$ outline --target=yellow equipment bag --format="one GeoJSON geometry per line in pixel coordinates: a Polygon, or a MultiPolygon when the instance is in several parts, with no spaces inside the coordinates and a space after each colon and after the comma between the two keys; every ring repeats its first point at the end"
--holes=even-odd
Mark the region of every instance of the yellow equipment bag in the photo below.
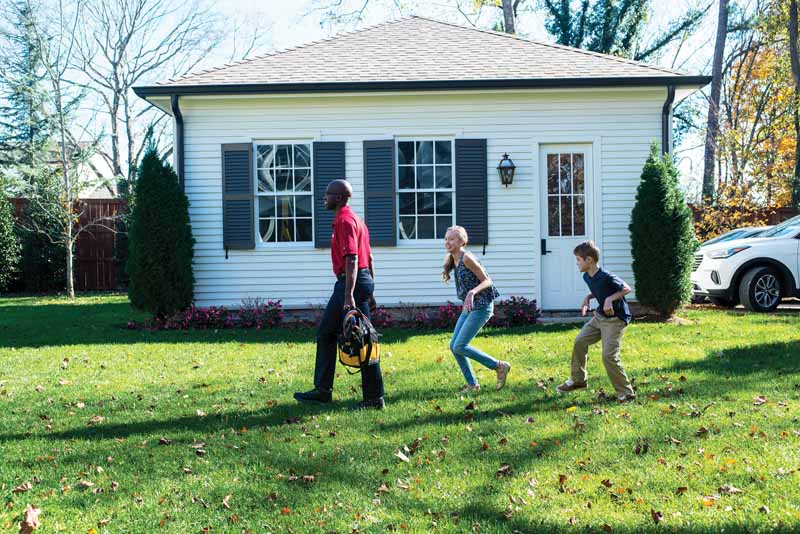
{"type": "Polygon", "coordinates": [[[379,334],[366,316],[356,309],[351,309],[346,312],[342,325],[342,329],[337,339],[339,361],[347,367],[356,368],[360,371],[362,367],[379,362],[380,354],[379,334]]]}

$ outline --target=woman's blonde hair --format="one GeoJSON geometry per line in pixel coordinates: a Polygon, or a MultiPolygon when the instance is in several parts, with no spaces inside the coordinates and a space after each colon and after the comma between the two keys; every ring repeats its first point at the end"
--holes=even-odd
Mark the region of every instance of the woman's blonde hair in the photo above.
{"type": "MultiPolygon", "coordinates": [[[[450,278],[450,274],[456,266],[455,261],[449,252],[444,259],[442,278],[445,283],[449,282],[450,278]]],[[[458,226],[452,226],[447,229],[446,234],[452,232],[456,233],[459,239],[462,243],[462,247],[465,247],[468,243],[468,235],[464,227],[458,226]]]]}

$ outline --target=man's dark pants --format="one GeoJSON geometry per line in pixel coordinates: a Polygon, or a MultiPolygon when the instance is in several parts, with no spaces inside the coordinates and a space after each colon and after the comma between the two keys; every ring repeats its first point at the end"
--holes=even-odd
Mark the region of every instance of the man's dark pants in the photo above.
{"type": "MultiPolygon", "coordinates": [[[[337,360],[337,337],[341,330],[342,322],[344,318],[344,298],[345,282],[344,278],[340,278],[335,284],[333,293],[329,300],[317,333],[317,347],[314,380],[314,384],[317,389],[327,392],[332,391],[337,360]]],[[[376,399],[383,396],[384,392],[380,364],[376,362],[361,369],[363,396],[365,400],[376,399]]],[[[358,273],[354,290],[354,298],[357,308],[368,317],[370,317],[369,301],[374,292],[374,283],[368,269],[360,269],[358,273]]]]}

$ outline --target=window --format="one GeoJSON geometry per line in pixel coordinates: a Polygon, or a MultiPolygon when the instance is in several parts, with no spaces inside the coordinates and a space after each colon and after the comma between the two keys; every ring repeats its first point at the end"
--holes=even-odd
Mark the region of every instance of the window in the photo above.
{"type": "Polygon", "coordinates": [[[584,153],[560,153],[558,154],[547,154],[547,183],[548,205],[548,235],[552,237],[562,237],[583,236],[586,230],[585,219],[584,153]]]}
{"type": "Polygon", "coordinates": [[[443,239],[447,229],[454,224],[454,181],[453,140],[423,140],[421,141],[397,141],[398,179],[398,213],[399,235],[401,240],[443,239]]]}
{"type": "Polygon", "coordinates": [[[258,232],[262,243],[309,242],[313,241],[311,144],[307,143],[257,143],[256,148],[256,185],[258,232]]]}

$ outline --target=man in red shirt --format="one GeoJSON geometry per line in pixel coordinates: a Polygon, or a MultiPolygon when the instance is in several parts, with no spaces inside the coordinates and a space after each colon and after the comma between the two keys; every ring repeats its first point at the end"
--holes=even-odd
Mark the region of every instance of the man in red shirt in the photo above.
{"type": "MultiPolygon", "coordinates": [[[[337,337],[341,329],[346,308],[357,308],[368,317],[375,304],[373,296],[374,286],[374,269],[370,246],[368,229],[359,216],[354,213],[347,204],[353,193],[350,184],[344,180],[334,180],[328,185],[324,199],[326,208],[336,212],[331,243],[331,255],[333,270],[337,280],[318,329],[314,384],[315,388],[309,391],[295,393],[294,398],[300,402],[326,404],[331,402],[337,355],[337,337]]],[[[383,397],[383,384],[379,361],[361,368],[363,400],[357,407],[383,409],[385,405],[383,397]]]]}

